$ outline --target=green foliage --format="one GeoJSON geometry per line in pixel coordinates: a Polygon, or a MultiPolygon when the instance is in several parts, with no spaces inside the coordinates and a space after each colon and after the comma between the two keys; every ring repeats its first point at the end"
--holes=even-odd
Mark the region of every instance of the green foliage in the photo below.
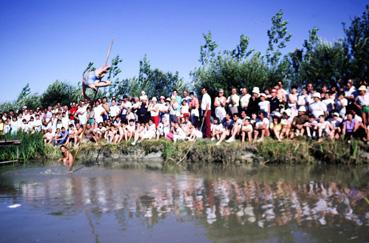
{"type": "Polygon", "coordinates": [[[153,69],[150,64],[149,59],[145,56],[140,62],[139,67],[139,73],[138,78],[134,78],[118,80],[114,81],[112,91],[113,94],[119,96],[126,94],[135,96],[139,96],[142,89],[150,97],[164,95],[169,95],[172,90],[175,89],[182,91],[185,87],[183,79],[179,77],[179,73],[177,72],[174,73],[170,72],[164,72],[159,69],[153,69]]]}
{"type": "Polygon", "coordinates": [[[42,94],[41,99],[41,103],[43,107],[46,107],[50,105],[52,106],[58,103],[62,105],[68,105],[73,101],[78,101],[80,97],[81,94],[80,89],[68,84],[67,83],[56,80],[56,81],[49,85],[46,91],[42,94]]]}
{"type": "Polygon", "coordinates": [[[260,53],[256,53],[249,59],[243,61],[239,61],[229,56],[219,56],[218,59],[207,66],[197,68],[192,74],[195,80],[195,87],[199,90],[203,86],[208,86],[210,94],[215,95],[218,89],[223,88],[227,91],[234,87],[239,88],[243,86],[251,87],[255,86],[264,87],[267,85],[268,75],[268,70],[266,66],[263,62],[260,53]]]}
{"type": "Polygon", "coordinates": [[[354,17],[351,22],[349,26],[344,25],[344,31],[346,35],[345,42],[346,46],[349,50],[350,66],[351,73],[350,74],[352,78],[363,80],[369,80],[369,5],[366,5],[365,9],[361,16],[362,17],[354,17]]]}
{"type": "MultiPolygon", "coordinates": [[[[5,135],[7,140],[20,140],[22,144],[18,146],[19,152],[19,159],[23,161],[28,161],[28,160],[37,158],[41,156],[45,155],[45,147],[43,139],[43,135],[40,133],[32,133],[34,134],[19,132],[15,135],[9,134],[5,135]]],[[[8,147],[0,147],[0,161],[9,160],[13,160],[17,159],[17,146],[10,146],[8,147]]]]}
{"type": "Polygon", "coordinates": [[[36,108],[41,106],[40,96],[35,93],[31,93],[31,89],[28,83],[22,89],[16,101],[12,102],[8,102],[2,103],[0,105],[0,112],[12,110],[18,110],[25,106],[26,106],[31,109],[36,109],[36,108]]]}
{"type": "Polygon", "coordinates": [[[227,91],[234,87],[239,88],[243,86],[251,87],[256,86],[263,87],[266,85],[268,78],[268,68],[264,62],[260,53],[248,48],[249,38],[243,35],[240,36],[240,41],[236,48],[230,51],[227,50],[215,52],[218,45],[215,42],[211,37],[211,33],[207,33],[204,37],[205,44],[201,46],[200,57],[201,66],[195,69],[191,74],[194,80],[195,89],[199,90],[203,86],[208,86],[210,95],[216,95],[218,88],[223,88],[227,91]]]}
{"type": "Polygon", "coordinates": [[[283,11],[279,10],[272,18],[272,25],[271,29],[267,31],[268,39],[268,47],[266,55],[266,60],[268,65],[270,69],[270,80],[274,82],[285,78],[287,72],[288,66],[288,62],[286,58],[282,58],[282,50],[286,47],[292,36],[287,30],[288,21],[283,19],[283,11]]]}
{"type": "Polygon", "coordinates": [[[316,87],[320,87],[323,83],[332,82],[336,82],[341,79],[346,77],[348,66],[348,62],[346,50],[342,42],[336,42],[332,44],[324,42],[319,40],[316,45],[301,64],[300,76],[301,80],[303,80],[314,83],[316,87]]]}
{"type": "Polygon", "coordinates": [[[215,49],[219,46],[214,42],[216,41],[213,41],[211,32],[206,33],[208,34],[203,34],[203,37],[205,41],[205,44],[200,47],[200,58],[199,60],[202,65],[204,65],[208,64],[210,60],[214,58],[216,54],[215,53],[215,49]]]}

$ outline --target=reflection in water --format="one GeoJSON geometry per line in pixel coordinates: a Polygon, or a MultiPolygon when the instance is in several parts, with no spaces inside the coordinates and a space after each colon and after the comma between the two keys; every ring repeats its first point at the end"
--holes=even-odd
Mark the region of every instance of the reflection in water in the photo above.
{"type": "MultiPolygon", "coordinates": [[[[2,175],[18,188],[15,197],[32,206],[54,214],[59,212],[65,215],[72,215],[83,212],[87,215],[91,214],[98,218],[105,214],[112,213],[115,217],[116,222],[124,230],[127,226],[129,220],[135,218],[139,219],[150,228],[171,214],[179,221],[198,221],[211,228],[213,224],[219,227],[230,227],[255,226],[259,228],[276,227],[294,224],[303,227],[352,224],[356,227],[363,227],[368,231],[369,221],[369,205],[364,198],[368,198],[369,188],[367,183],[359,186],[350,186],[350,183],[339,182],[329,179],[312,178],[305,180],[286,179],[288,171],[280,171],[283,178],[272,179],[268,180],[258,174],[246,174],[241,177],[217,176],[210,177],[186,173],[180,174],[165,174],[158,172],[148,172],[137,170],[112,170],[93,168],[86,168],[73,175],[40,175],[40,169],[30,169],[15,173],[9,172],[2,175]]],[[[0,194],[5,192],[1,190],[1,185],[0,194]]]]}

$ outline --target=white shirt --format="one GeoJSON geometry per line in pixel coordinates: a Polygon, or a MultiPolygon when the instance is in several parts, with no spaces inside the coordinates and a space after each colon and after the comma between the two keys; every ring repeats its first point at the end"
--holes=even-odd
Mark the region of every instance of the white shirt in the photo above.
{"type": "Polygon", "coordinates": [[[69,119],[66,115],[65,117],[62,117],[61,121],[62,119],[62,126],[67,129],[68,129],[69,125],[69,119]]]}
{"type": "Polygon", "coordinates": [[[78,108],[77,113],[79,113],[78,116],[80,123],[83,125],[87,123],[87,115],[86,108],[87,110],[87,105],[85,105],[83,106],[78,108]]]}
{"type": "Polygon", "coordinates": [[[321,115],[325,115],[323,114],[327,111],[327,107],[323,102],[319,101],[318,102],[314,102],[310,104],[309,108],[310,112],[314,115],[315,118],[317,118],[321,115]]]}
{"type": "Polygon", "coordinates": [[[240,103],[242,108],[246,108],[248,106],[250,98],[251,98],[251,95],[249,94],[248,94],[241,96],[240,101],[240,103]]]}
{"type": "Polygon", "coordinates": [[[120,110],[119,106],[115,105],[113,106],[111,106],[110,109],[109,113],[110,117],[115,117],[119,114],[120,110]]]}
{"type": "Polygon", "coordinates": [[[103,122],[102,114],[105,110],[102,106],[101,104],[99,105],[98,106],[94,108],[94,113],[95,123],[98,123],[96,124],[103,122]]]}
{"type": "Polygon", "coordinates": [[[208,110],[211,110],[211,98],[209,94],[207,93],[206,93],[202,96],[201,105],[201,109],[205,111],[207,108],[208,106],[208,110]]]}
{"type": "Polygon", "coordinates": [[[265,112],[269,112],[269,110],[270,102],[266,100],[265,101],[261,101],[259,102],[259,106],[260,110],[265,112]]]}

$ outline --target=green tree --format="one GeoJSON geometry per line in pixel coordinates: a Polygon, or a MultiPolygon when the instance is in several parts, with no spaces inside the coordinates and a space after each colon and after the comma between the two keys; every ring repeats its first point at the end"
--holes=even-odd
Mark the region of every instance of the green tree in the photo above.
{"type": "Polygon", "coordinates": [[[304,40],[303,47],[301,48],[297,48],[292,52],[291,52],[286,56],[288,63],[287,75],[289,82],[290,80],[290,85],[301,85],[305,84],[304,77],[301,76],[301,67],[303,63],[309,63],[311,59],[313,52],[316,48],[319,42],[318,34],[318,29],[314,27],[309,31],[309,35],[308,39],[304,40]]]}
{"type": "Polygon", "coordinates": [[[138,78],[134,77],[125,79],[118,79],[113,82],[112,94],[117,96],[128,95],[139,96],[141,91],[145,91],[149,97],[164,95],[169,95],[172,90],[175,89],[182,91],[185,87],[183,79],[179,77],[179,73],[165,72],[159,69],[153,69],[146,55],[139,63],[139,71],[138,78]]]}
{"type": "Polygon", "coordinates": [[[266,59],[268,66],[270,69],[270,73],[269,77],[272,82],[274,82],[285,78],[287,73],[288,67],[288,57],[282,57],[282,50],[286,47],[292,36],[288,31],[287,28],[288,21],[283,19],[283,11],[279,10],[272,18],[272,25],[271,29],[267,31],[268,39],[268,48],[266,54],[266,59]]]}
{"type": "Polygon", "coordinates": [[[354,17],[351,22],[349,26],[344,25],[344,31],[346,36],[345,41],[346,46],[349,52],[350,66],[350,76],[353,78],[363,80],[369,80],[369,5],[366,5],[365,9],[361,16],[362,17],[354,17]]]}
{"type": "Polygon", "coordinates": [[[43,107],[46,107],[50,105],[54,105],[58,103],[60,103],[63,105],[68,105],[73,101],[78,101],[74,98],[79,94],[79,89],[75,87],[64,82],[63,82],[56,80],[56,81],[49,85],[46,91],[42,94],[41,99],[41,103],[43,107]]]}
{"type": "Polygon", "coordinates": [[[341,79],[347,76],[348,61],[347,56],[347,52],[344,45],[343,41],[338,41],[333,43],[329,43],[319,40],[315,47],[311,51],[308,58],[307,58],[302,62],[300,71],[301,79],[314,84],[318,87],[325,83],[336,82],[341,79]]]}
{"type": "Polygon", "coordinates": [[[205,44],[200,47],[200,58],[199,60],[202,65],[205,65],[209,63],[209,61],[213,59],[216,55],[215,50],[218,46],[215,42],[216,41],[213,41],[211,32],[206,33],[208,34],[203,34],[203,37],[205,41],[205,44]]]}

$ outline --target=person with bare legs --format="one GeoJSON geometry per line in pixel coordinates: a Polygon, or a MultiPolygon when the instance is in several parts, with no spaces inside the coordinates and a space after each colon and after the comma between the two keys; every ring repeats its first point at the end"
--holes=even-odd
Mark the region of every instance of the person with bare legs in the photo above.
{"type": "Polygon", "coordinates": [[[86,93],[87,88],[89,88],[95,91],[95,95],[97,92],[99,87],[106,87],[111,85],[111,81],[101,79],[107,74],[110,69],[110,65],[105,65],[100,68],[99,68],[94,71],[89,72],[87,76],[83,79],[82,84],[82,93],[83,97],[89,100],[90,100],[86,93]]]}

